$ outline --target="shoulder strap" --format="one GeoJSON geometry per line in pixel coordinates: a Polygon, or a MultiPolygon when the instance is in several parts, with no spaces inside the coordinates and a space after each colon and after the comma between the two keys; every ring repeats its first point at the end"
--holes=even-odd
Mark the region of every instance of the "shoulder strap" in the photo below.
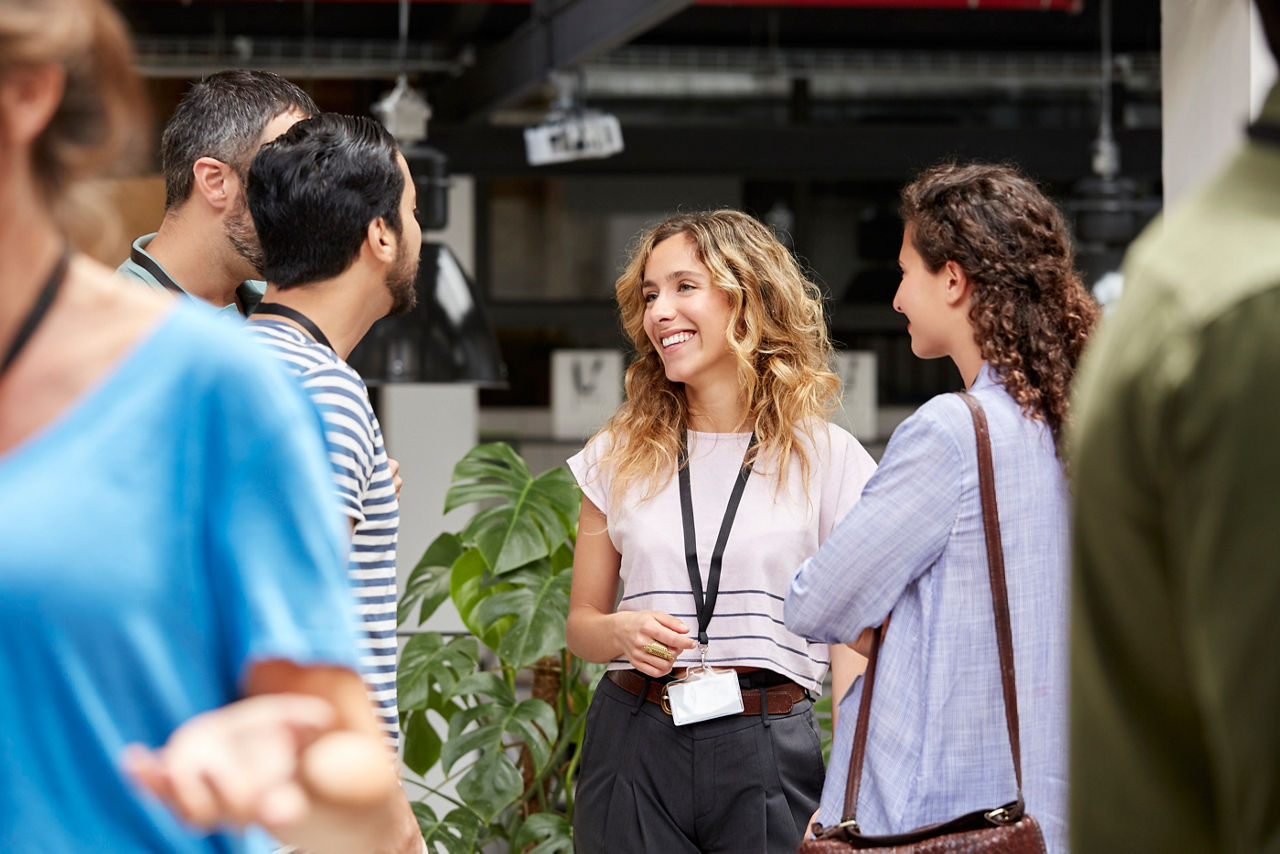
{"type": "MultiPolygon", "coordinates": [[[[1016,818],[1023,812],[1022,776],[1020,758],[1020,729],[1018,715],[1011,626],[989,433],[985,412],[977,399],[968,393],[959,393],[971,412],[976,437],[979,483],[1002,684],[1007,727],[1017,785],[1016,818]]],[[[865,674],[850,762],[842,822],[856,827],[856,812],[862,766],[864,758],[874,677],[883,630],[883,626],[875,628],[865,674]]]]}
{"type": "Polygon", "coordinates": [[[145,252],[140,250],[135,246],[131,246],[130,259],[136,264],[149,272],[161,286],[168,290],[178,293],[185,293],[182,289],[156,261],[145,252]]]}

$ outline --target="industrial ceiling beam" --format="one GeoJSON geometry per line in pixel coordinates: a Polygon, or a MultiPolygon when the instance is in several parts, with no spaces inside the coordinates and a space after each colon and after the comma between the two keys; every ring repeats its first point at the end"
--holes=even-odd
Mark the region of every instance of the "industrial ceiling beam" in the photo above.
{"type": "MultiPolygon", "coordinates": [[[[663,127],[627,125],[625,150],[614,157],[538,167],[528,165],[521,128],[436,123],[431,127],[431,144],[446,153],[454,173],[474,175],[478,178],[587,175],[735,175],[754,180],[874,181],[901,183],[923,168],[945,159],[1014,162],[1041,181],[1070,182],[1092,174],[1091,151],[1096,127],[1007,127],[936,125],[783,126],[672,125],[663,127]]],[[[1126,176],[1149,181],[1160,178],[1161,138],[1159,129],[1123,129],[1116,132],[1126,176]]],[[[416,156],[411,148],[404,153],[412,166],[416,156]]]]}
{"type": "Polygon", "coordinates": [[[552,72],[586,61],[625,43],[690,5],[693,0],[568,0],[557,4],[550,2],[533,4],[533,17],[504,42],[482,53],[474,66],[433,93],[433,103],[441,115],[464,119],[476,117],[513,102],[544,82],[552,72]]]}

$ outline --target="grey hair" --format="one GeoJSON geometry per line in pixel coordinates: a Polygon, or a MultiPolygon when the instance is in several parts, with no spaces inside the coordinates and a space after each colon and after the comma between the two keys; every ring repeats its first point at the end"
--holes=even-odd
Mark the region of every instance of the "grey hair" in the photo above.
{"type": "Polygon", "coordinates": [[[278,115],[295,111],[307,118],[320,112],[312,98],[296,85],[270,71],[236,69],[218,72],[199,81],[184,95],[161,137],[161,164],[166,186],[166,210],[184,204],[193,191],[193,164],[202,157],[212,157],[231,166],[243,180],[265,127],[278,115]]]}

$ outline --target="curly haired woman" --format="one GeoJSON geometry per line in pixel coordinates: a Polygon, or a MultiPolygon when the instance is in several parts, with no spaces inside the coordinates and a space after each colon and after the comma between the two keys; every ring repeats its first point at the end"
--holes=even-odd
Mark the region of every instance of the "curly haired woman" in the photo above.
{"type": "MultiPolygon", "coordinates": [[[[1066,851],[1067,744],[1068,490],[1057,448],[1068,413],[1068,387],[1099,310],[1075,273],[1070,236],[1060,212],[1029,179],[1004,166],[944,165],[925,172],[901,191],[904,234],[899,260],[903,275],[893,306],[907,317],[912,350],[920,358],[950,357],[988,416],[1007,573],[1027,809],[1041,824],[1050,854],[1066,851]]],[[[860,501],[794,579],[785,606],[786,625],[805,638],[847,643],[893,614],[879,650],[875,696],[858,804],[858,823],[867,835],[902,832],[1012,800],[1016,788],[1003,706],[980,501],[974,431],[969,410],[959,397],[948,393],[931,399],[896,430],[860,501]]],[[[828,827],[840,821],[861,685],[844,697],[818,820],[828,827]]]]}
{"type": "Polygon", "coordinates": [[[797,845],[821,791],[824,765],[811,701],[830,665],[836,691],[850,685],[862,660],[847,647],[808,643],[782,625],[782,602],[795,567],[814,552],[855,503],[875,464],[854,437],[824,420],[838,392],[819,293],[767,227],[742,213],[722,211],[673,217],[643,234],[615,288],[623,322],[637,355],[626,376],[627,400],[600,433],[569,464],[584,491],[567,630],[568,645],[577,656],[610,664],[589,711],[576,799],[575,845],[582,852],[790,852],[797,845]],[[723,715],[677,724],[681,691],[691,691],[723,715]],[[719,672],[719,679],[698,679],[703,662],[719,672]]]}

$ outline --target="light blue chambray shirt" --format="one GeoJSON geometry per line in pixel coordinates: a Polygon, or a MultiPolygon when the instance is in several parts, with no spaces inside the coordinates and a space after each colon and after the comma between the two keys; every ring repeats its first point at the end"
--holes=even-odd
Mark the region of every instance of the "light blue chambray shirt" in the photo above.
{"type": "MultiPolygon", "coordinates": [[[[974,429],[968,408],[957,395],[934,397],[898,427],[859,502],[794,578],[784,608],[786,626],[804,637],[830,643],[855,641],[862,629],[893,616],[880,651],[857,817],[865,834],[900,832],[1013,800],[1016,789],[1003,705],[979,492],[974,429]]],[[[1029,811],[1041,825],[1050,854],[1067,852],[1068,619],[1069,591],[1068,487],[1050,433],[1044,423],[1027,419],[985,364],[971,390],[984,406],[989,420],[1014,643],[1025,799],[1029,811]]],[[[843,699],[818,817],[825,825],[840,821],[862,683],[860,678],[843,699]]]]}

